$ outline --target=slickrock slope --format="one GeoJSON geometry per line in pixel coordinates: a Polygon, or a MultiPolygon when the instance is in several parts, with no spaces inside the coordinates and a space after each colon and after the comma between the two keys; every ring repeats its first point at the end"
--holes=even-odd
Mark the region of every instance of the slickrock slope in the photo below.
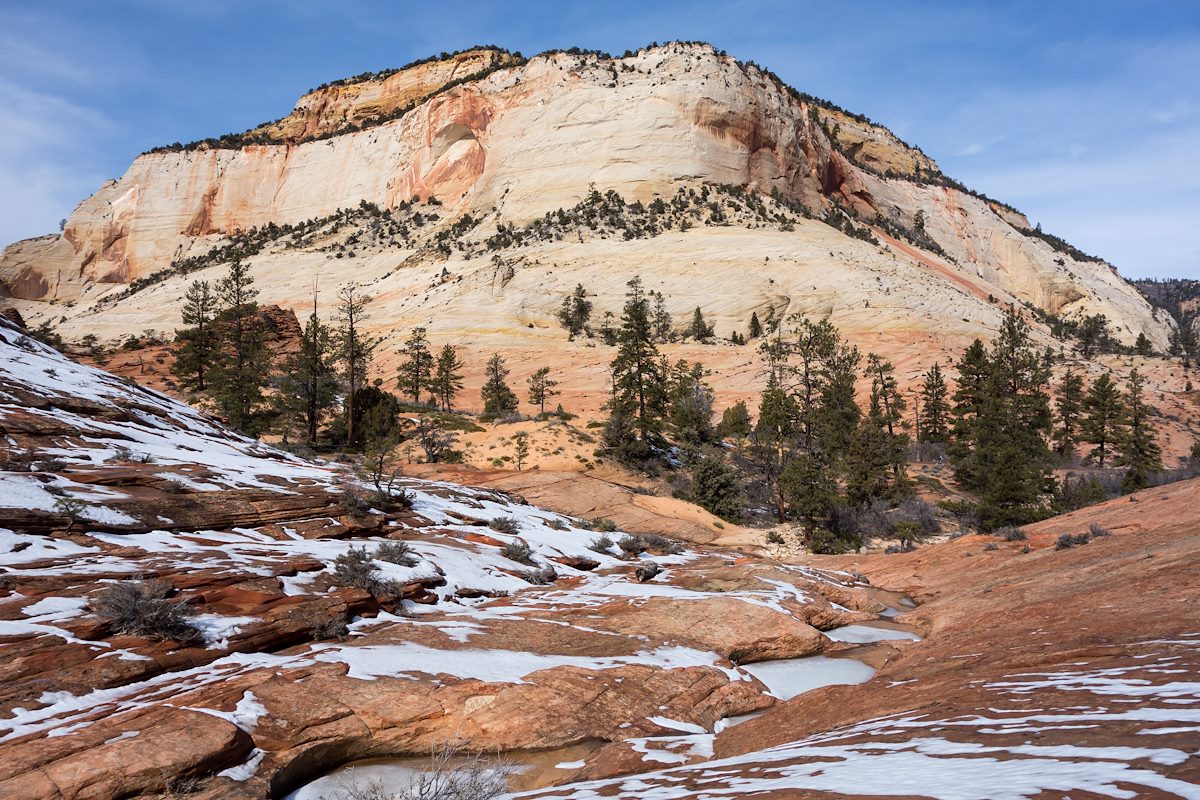
{"type": "MultiPolygon", "coordinates": [[[[388,75],[329,86],[306,95],[285,119],[224,142],[148,153],[76,209],[61,235],[16,243],[0,259],[0,281],[32,321],[65,317],[68,330],[83,323],[98,300],[118,294],[125,283],[158,273],[178,259],[203,253],[238,230],[302,223],[368,202],[390,211],[415,196],[440,198],[443,228],[469,214],[483,236],[583,202],[591,189],[616,192],[628,202],[672,201],[678,190],[720,184],[747,188],[760,201],[773,193],[821,218],[840,206],[860,227],[873,225],[884,246],[869,246],[820,223],[771,225],[704,214],[686,231],[631,241],[584,242],[574,234],[557,246],[523,249],[504,245],[466,255],[452,236],[447,248],[415,248],[394,239],[370,259],[336,264],[329,252],[293,254],[255,264],[260,281],[297,301],[307,288],[296,272],[333,284],[390,277],[377,325],[437,317],[467,329],[478,291],[501,299],[484,324],[499,335],[518,336],[524,325],[546,325],[546,308],[580,279],[611,308],[632,272],[653,276],[678,314],[723,297],[715,313],[721,336],[745,324],[752,310],[849,313],[856,308],[886,309],[881,324],[919,336],[933,330],[924,308],[940,322],[964,318],[971,334],[992,327],[987,300],[1027,302],[1048,313],[1105,313],[1123,342],[1143,332],[1163,348],[1171,326],[1108,266],[1037,237],[1020,213],[956,189],[929,158],[877,125],[789,90],[768,74],[703,45],[675,43],[612,59],[586,54],[552,53],[526,61],[491,50],[474,51],[388,75]],[[445,266],[455,278],[419,311],[403,303],[416,285],[425,290],[445,266]],[[884,228],[917,244],[889,240],[884,228]],[[533,273],[510,285],[512,273],[533,273]]],[[[116,302],[128,314],[124,333],[145,320],[137,296],[116,302]]],[[[160,313],[177,308],[178,284],[172,284],[160,313]]]]}
{"type": "Polygon", "coordinates": [[[811,691],[716,736],[713,759],[615,779],[594,780],[526,796],[548,799],[739,797],[828,797],[1031,798],[1054,797],[1200,798],[1200,768],[1196,748],[1200,722],[1200,612],[1194,603],[1200,588],[1200,480],[1144,492],[1028,527],[1028,541],[1007,542],[972,535],[905,555],[814,559],[819,565],[861,570],[878,583],[907,591],[921,606],[897,618],[924,632],[924,642],[896,647],[879,644],[880,673],[862,686],[835,686],[811,691]],[[1054,549],[1058,535],[1085,533],[1094,522],[1112,533],[1064,550],[1054,549]]]}
{"type": "Polygon", "coordinates": [[[276,796],[347,761],[370,756],[420,755],[444,740],[462,738],[475,748],[521,751],[603,743],[671,733],[676,725],[711,727],[720,719],[773,705],[763,685],[733,663],[804,656],[846,647],[820,632],[877,618],[886,608],[853,576],[697,550],[645,555],[666,569],[649,583],[638,582],[616,548],[592,550],[595,536],[576,520],[539,510],[503,494],[406,479],[410,509],[348,511],[343,501],[357,483],[344,469],[301,461],[223,430],[185,405],[62,357],[0,321],[0,430],[4,434],[0,497],[0,798],[153,797],[194,783],[192,797],[233,798],[276,796]],[[203,639],[189,646],[117,634],[94,612],[108,585],[137,577],[165,579],[192,609],[203,639]],[[412,554],[405,564],[375,559],[375,578],[395,582],[382,599],[338,584],[333,562],[356,546],[386,543],[406,542],[412,554]],[[521,540],[531,546],[527,564],[504,557],[501,547],[521,540]],[[498,516],[513,520],[516,534],[487,527],[498,516]],[[328,634],[348,622],[343,640],[328,634]]]}

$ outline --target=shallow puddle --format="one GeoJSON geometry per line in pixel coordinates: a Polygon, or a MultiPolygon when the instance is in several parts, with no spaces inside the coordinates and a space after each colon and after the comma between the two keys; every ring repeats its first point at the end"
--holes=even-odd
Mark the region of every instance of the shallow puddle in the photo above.
{"type": "Polygon", "coordinates": [[[839,658],[824,656],[811,656],[803,658],[768,661],[745,665],[739,668],[749,673],[766,685],[771,695],[781,700],[788,700],[802,693],[826,686],[856,684],[869,680],[876,671],[869,666],[851,658],[839,658]]]}

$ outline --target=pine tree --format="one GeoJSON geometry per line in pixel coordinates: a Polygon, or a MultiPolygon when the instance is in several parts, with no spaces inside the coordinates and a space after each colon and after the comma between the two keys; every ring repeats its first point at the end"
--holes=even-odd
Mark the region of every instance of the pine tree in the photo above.
{"type": "Polygon", "coordinates": [[[433,358],[429,350],[426,329],[421,326],[412,329],[409,337],[400,353],[404,359],[398,368],[397,387],[410,397],[414,404],[419,404],[422,390],[429,388],[433,367],[433,358]]]}
{"type": "Polygon", "coordinates": [[[693,470],[691,492],[693,500],[699,505],[715,515],[727,520],[735,521],[741,517],[745,507],[746,499],[738,471],[724,463],[717,454],[710,454],[699,461],[693,470]]]}
{"type": "Polygon", "coordinates": [[[763,328],[755,310],[752,314],[749,324],[749,339],[755,339],[759,337],[763,334],[763,328]]]}
{"type": "Polygon", "coordinates": [[[1138,354],[1144,357],[1151,357],[1154,353],[1153,346],[1151,342],[1144,332],[1140,332],[1135,343],[1135,349],[1138,354]]]}
{"type": "Polygon", "coordinates": [[[561,393],[555,388],[559,382],[550,378],[550,367],[544,366],[535,371],[528,380],[529,402],[534,405],[538,406],[540,414],[545,414],[545,404],[548,399],[561,393]]]}
{"type": "Polygon", "coordinates": [[[219,334],[219,354],[211,373],[212,393],[222,414],[233,428],[252,434],[257,426],[256,415],[263,401],[263,389],[267,382],[270,364],[266,343],[266,332],[260,314],[248,266],[235,259],[230,265],[228,273],[217,285],[216,294],[221,307],[216,323],[219,334]]]}
{"type": "Polygon", "coordinates": [[[449,344],[445,344],[438,355],[429,387],[430,391],[440,404],[443,411],[451,412],[454,397],[463,386],[463,377],[460,371],[464,367],[455,347],[449,344]]]}
{"type": "Polygon", "coordinates": [[[946,443],[949,439],[950,408],[948,398],[948,390],[939,364],[935,363],[925,374],[919,394],[921,415],[917,430],[917,440],[922,443],[946,443]]]}
{"type": "Polygon", "coordinates": [[[706,323],[700,307],[696,307],[687,335],[699,342],[704,342],[711,338],[713,331],[706,323]]]}
{"type": "Polygon", "coordinates": [[[801,447],[806,451],[812,451],[816,443],[817,421],[819,402],[826,378],[826,364],[832,357],[838,342],[838,335],[832,324],[826,319],[815,323],[802,316],[795,316],[790,319],[795,323],[794,339],[783,343],[783,352],[788,357],[795,356],[797,363],[789,367],[789,375],[796,384],[793,393],[799,413],[799,421],[802,437],[801,447]]]}
{"type": "Polygon", "coordinates": [[[752,429],[751,418],[745,401],[740,400],[724,410],[719,428],[719,436],[740,439],[749,435],[752,429]]]}
{"type": "Polygon", "coordinates": [[[1056,400],[1056,427],[1054,433],[1054,441],[1055,451],[1061,460],[1067,461],[1073,458],[1080,436],[1080,425],[1084,394],[1084,378],[1072,369],[1068,369],[1063,377],[1056,400]]]}
{"type": "Polygon", "coordinates": [[[853,506],[861,506],[888,496],[891,492],[892,478],[892,446],[885,428],[880,425],[878,419],[868,415],[860,420],[843,461],[846,497],[853,506]]]}
{"type": "Polygon", "coordinates": [[[513,436],[514,448],[514,461],[518,471],[522,471],[525,460],[528,458],[530,452],[529,439],[529,434],[525,431],[520,431],[513,436]]]}
{"type": "Polygon", "coordinates": [[[571,338],[585,332],[594,305],[587,298],[587,294],[582,284],[578,284],[573,293],[564,298],[558,317],[563,327],[567,329],[571,338]]]}
{"type": "Polygon", "coordinates": [[[799,453],[789,461],[780,478],[780,490],[790,512],[800,518],[810,532],[821,526],[830,515],[838,499],[837,486],[833,479],[833,471],[820,455],[815,453],[799,453]]]}
{"type": "Polygon", "coordinates": [[[1151,410],[1144,397],[1144,380],[1135,368],[1130,373],[1125,401],[1127,411],[1128,431],[1120,445],[1120,455],[1116,463],[1127,468],[1123,483],[1123,490],[1126,494],[1150,487],[1150,477],[1162,470],[1161,449],[1156,440],[1156,431],[1150,418],[1151,410]]]}
{"type": "Polygon", "coordinates": [[[655,339],[659,342],[664,343],[671,341],[673,320],[666,308],[664,296],[659,292],[652,293],[654,300],[653,323],[655,339]]]}
{"type": "Polygon", "coordinates": [[[1111,345],[1111,336],[1108,329],[1108,321],[1105,315],[1095,314],[1084,318],[1079,326],[1079,340],[1081,352],[1084,358],[1090,358],[1098,352],[1108,349],[1111,345]]]}
{"type": "Polygon", "coordinates": [[[639,277],[628,282],[629,291],[622,316],[622,323],[617,335],[618,352],[611,364],[613,379],[613,395],[609,405],[610,416],[628,416],[636,439],[622,449],[625,460],[644,460],[663,444],[662,426],[667,407],[667,375],[654,342],[648,302],[639,277]]]}
{"type": "Polygon", "coordinates": [[[984,407],[988,380],[992,369],[986,348],[977,338],[964,352],[956,366],[959,378],[954,396],[952,439],[950,454],[955,470],[956,479],[966,487],[977,488],[980,482],[980,468],[978,454],[975,448],[980,420],[984,407]]]}
{"type": "Polygon", "coordinates": [[[779,481],[789,458],[797,433],[798,410],[793,397],[780,386],[776,372],[772,369],[768,374],[768,382],[760,397],[758,420],[754,429],[751,452],[752,459],[762,474],[776,511],[777,518],[781,521],[785,519],[786,503],[779,488],[779,481]]]}
{"type": "Polygon", "coordinates": [[[217,312],[217,298],[208,281],[194,281],[185,292],[182,319],[185,328],[176,331],[176,342],[180,344],[172,371],[185,387],[203,391],[207,389],[207,380],[218,348],[217,333],[213,322],[217,312]]]}
{"type": "Polygon", "coordinates": [[[855,395],[855,383],[861,359],[858,349],[835,338],[832,349],[822,368],[822,381],[816,414],[816,441],[828,464],[836,465],[849,447],[862,414],[855,395]]]}
{"type": "Polygon", "coordinates": [[[338,383],[334,360],[334,346],[332,330],[318,318],[314,297],[314,307],[302,333],[299,351],[285,359],[279,394],[286,413],[293,413],[303,421],[307,442],[311,445],[317,441],[318,429],[326,414],[335,406],[338,383]]]}
{"type": "Polygon", "coordinates": [[[363,324],[367,318],[366,307],[373,298],[361,292],[360,288],[353,282],[340,289],[337,317],[339,324],[336,334],[337,353],[347,388],[345,403],[347,443],[356,444],[355,421],[358,417],[355,407],[358,391],[366,386],[367,376],[375,350],[381,340],[367,335],[363,329],[363,324]]]}
{"type": "Polygon", "coordinates": [[[689,364],[681,359],[670,373],[670,418],[676,441],[690,451],[694,451],[701,445],[711,443],[714,438],[712,419],[714,397],[712,389],[704,382],[704,370],[701,364],[689,364]]]}
{"type": "Polygon", "coordinates": [[[886,433],[886,455],[893,478],[891,490],[895,498],[907,491],[907,477],[905,469],[905,447],[908,442],[908,436],[902,429],[906,402],[899,391],[892,364],[873,353],[868,355],[868,365],[865,376],[871,379],[871,408],[870,419],[886,433]]]}
{"type": "Polygon", "coordinates": [[[509,372],[505,366],[503,358],[498,354],[493,354],[486,364],[485,371],[485,380],[481,390],[481,398],[484,404],[483,413],[484,417],[491,418],[500,417],[516,411],[518,404],[518,399],[505,382],[509,372]]]}
{"type": "Polygon", "coordinates": [[[1094,381],[1087,393],[1083,403],[1084,415],[1080,426],[1081,440],[1095,446],[1088,459],[1097,463],[1100,468],[1104,468],[1106,462],[1113,451],[1118,449],[1127,427],[1125,406],[1119,390],[1108,373],[1104,373],[1094,381]]]}

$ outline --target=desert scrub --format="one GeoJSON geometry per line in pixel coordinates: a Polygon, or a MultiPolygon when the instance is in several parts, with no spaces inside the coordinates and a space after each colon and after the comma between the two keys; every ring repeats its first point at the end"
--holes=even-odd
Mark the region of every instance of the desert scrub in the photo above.
{"type": "Polygon", "coordinates": [[[593,540],[588,546],[588,549],[601,554],[611,555],[611,549],[615,543],[608,535],[603,535],[593,540]]]}
{"type": "Polygon", "coordinates": [[[400,540],[390,540],[379,545],[374,554],[374,559],[408,567],[415,566],[418,562],[419,558],[408,543],[400,540]]]}
{"type": "Polygon", "coordinates": [[[488,526],[493,530],[503,533],[515,535],[519,532],[520,528],[517,520],[511,517],[496,517],[488,522],[488,526]]]}
{"type": "Polygon", "coordinates": [[[506,558],[515,562],[525,564],[532,564],[532,549],[527,543],[520,539],[516,539],[505,544],[501,549],[501,554],[506,558]]]}
{"type": "Polygon", "coordinates": [[[133,579],[111,584],[104,588],[90,604],[95,614],[106,623],[114,633],[164,640],[171,640],[184,644],[193,644],[202,641],[202,632],[187,619],[195,613],[186,603],[169,599],[175,590],[170,583],[162,579],[148,580],[133,579]]]}
{"type": "Polygon", "coordinates": [[[365,546],[360,548],[350,547],[348,551],[335,559],[333,581],[339,586],[361,589],[382,600],[393,600],[399,593],[399,587],[394,581],[380,577],[371,557],[365,546]]]}
{"type": "Polygon", "coordinates": [[[629,557],[634,557],[645,551],[646,547],[641,537],[625,534],[617,543],[620,550],[629,557]]]}

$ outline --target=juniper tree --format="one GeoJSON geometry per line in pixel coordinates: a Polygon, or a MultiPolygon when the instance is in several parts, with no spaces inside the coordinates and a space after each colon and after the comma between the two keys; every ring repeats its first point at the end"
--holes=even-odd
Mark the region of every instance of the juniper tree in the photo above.
{"type": "Polygon", "coordinates": [[[1080,426],[1081,440],[1094,446],[1088,460],[1094,461],[1103,469],[1113,451],[1118,449],[1127,427],[1125,405],[1119,389],[1108,373],[1104,373],[1093,382],[1083,401],[1084,414],[1080,426]]]}
{"type": "Polygon", "coordinates": [[[586,290],[580,283],[571,295],[565,296],[558,315],[560,322],[568,331],[571,337],[577,336],[585,331],[594,305],[587,298],[586,290]]]}
{"type": "Polygon", "coordinates": [[[1056,421],[1053,438],[1055,451],[1061,460],[1066,461],[1074,456],[1076,446],[1080,439],[1080,429],[1084,395],[1084,378],[1072,369],[1068,369],[1064,375],[1055,401],[1056,421]]]}
{"type": "Polygon", "coordinates": [[[740,400],[724,410],[719,428],[719,436],[741,439],[749,435],[752,429],[751,418],[745,401],[740,400]]]}
{"type": "Polygon", "coordinates": [[[217,284],[216,293],[220,307],[216,322],[219,343],[218,356],[211,373],[212,394],[222,414],[234,428],[250,433],[255,432],[257,412],[263,401],[263,389],[266,384],[270,366],[269,354],[266,347],[266,331],[261,318],[252,279],[247,265],[235,258],[225,277],[217,284]]]}
{"type": "Polygon", "coordinates": [[[440,404],[443,411],[451,412],[454,397],[463,386],[463,377],[460,371],[464,365],[458,354],[456,348],[449,344],[445,344],[437,357],[429,387],[430,391],[440,404]]]}
{"type": "Polygon", "coordinates": [[[705,322],[703,314],[700,307],[696,307],[687,335],[699,342],[704,342],[711,338],[713,334],[712,328],[705,322]]]}
{"type": "Polygon", "coordinates": [[[713,453],[699,460],[692,472],[692,484],[691,489],[692,499],[699,505],[715,515],[724,519],[734,521],[740,518],[746,505],[746,499],[740,476],[736,469],[724,463],[718,454],[713,453]]]}
{"type": "Polygon", "coordinates": [[[356,283],[350,282],[339,291],[338,309],[336,318],[339,324],[336,334],[337,352],[347,390],[345,400],[347,442],[352,444],[356,441],[354,427],[357,416],[355,406],[357,392],[365,386],[374,352],[380,340],[366,334],[362,327],[367,317],[366,307],[372,300],[371,296],[363,293],[356,283]]]}
{"type": "Polygon", "coordinates": [[[692,364],[680,359],[671,372],[669,392],[670,420],[676,441],[692,452],[701,445],[712,442],[714,437],[712,418],[714,397],[712,389],[703,381],[705,373],[702,364],[692,364]]]}
{"type": "Polygon", "coordinates": [[[207,381],[218,347],[217,332],[213,323],[219,306],[216,295],[207,281],[194,281],[185,292],[182,313],[182,322],[186,327],[176,331],[176,342],[180,345],[171,371],[185,387],[203,391],[208,388],[207,381]]]}
{"type": "Polygon", "coordinates": [[[926,373],[919,393],[920,409],[921,413],[917,430],[917,441],[923,443],[946,443],[949,438],[950,408],[947,388],[940,365],[936,362],[926,373]]]}
{"type": "Polygon", "coordinates": [[[662,343],[669,342],[672,337],[672,328],[673,320],[666,308],[664,296],[659,292],[653,292],[654,302],[653,320],[654,334],[657,341],[662,343]]]}
{"type": "Polygon", "coordinates": [[[556,388],[559,382],[550,378],[550,367],[544,366],[535,371],[530,377],[527,382],[529,393],[529,403],[538,406],[540,415],[545,413],[545,404],[549,398],[561,394],[556,388]]]}
{"type": "Polygon", "coordinates": [[[1144,380],[1135,368],[1130,374],[1125,399],[1127,411],[1128,430],[1120,446],[1120,455],[1116,463],[1127,468],[1122,487],[1127,494],[1149,487],[1151,476],[1162,471],[1161,449],[1156,440],[1156,430],[1150,418],[1151,410],[1145,399],[1144,380]]]}
{"type": "Polygon", "coordinates": [[[485,371],[485,378],[481,391],[481,398],[484,404],[483,413],[485,417],[495,418],[514,412],[518,406],[518,398],[507,385],[506,381],[509,371],[505,366],[503,358],[498,354],[493,354],[486,364],[485,371]]]}
{"type": "Polygon", "coordinates": [[[429,350],[426,329],[422,327],[414,327],[400,353],[404,359],[398,368],[397,387],[410,397],[414,404],[420,404],[421,391],[429,387],[433,368],[433,358],[429,350]]]}
{"type": "Polygon", "coordinates": [[[838,488],[833,478],[833,470],[819,453],[799,453],[789,461],[780,478],[780,491],[791,513],[800,518],[809,532],[821,526],[830,515],[838,500],[838,488]]]}
{"type": "Polygon", "coordinates": [[[749,339],[754,339],[760,337],[763,333],[763,328],[755,310],[752,314],[749,324],[749,339]]]}
{"type": "Polygon", "coordinates": [[[618,351],[611,365],[614,390],[609,405],[610,417],[627,417],[635,438],[620,448],[619,455],[626,460],[644,460],[663,444],[662,428],[667,409],[667,380],[666,371],[654,341],[648,301],[640,279],[636,277],[628,282],[629,289],[622,316],[622,324],[616,336],[618,351]]]}

